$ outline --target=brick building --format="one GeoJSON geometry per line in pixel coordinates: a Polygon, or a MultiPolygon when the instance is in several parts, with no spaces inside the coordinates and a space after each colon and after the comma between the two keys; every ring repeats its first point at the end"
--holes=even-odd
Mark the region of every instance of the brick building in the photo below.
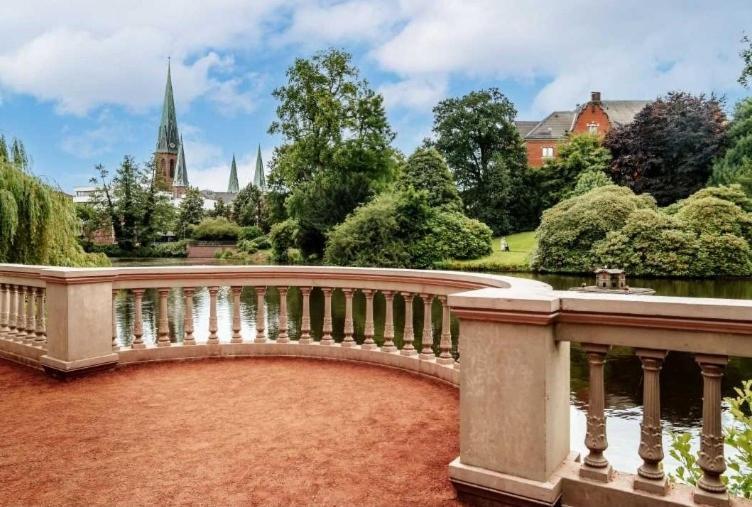
{"type": "Polygon", "coordinates": [[[541,167],[546,160],[554,158],[558,151],[558,146],[569,133],[581,134],[588,133],[603,136],[613,127],[630,123],[636,115],[650,101],[640,100],[601,100],[601,92],[592,92],[590,101],[582,105],[578,105],[573,111],[554,111],[541,121],[515,121],[516,126],[526,145],[528,165],[532,167],[541,167]]]}

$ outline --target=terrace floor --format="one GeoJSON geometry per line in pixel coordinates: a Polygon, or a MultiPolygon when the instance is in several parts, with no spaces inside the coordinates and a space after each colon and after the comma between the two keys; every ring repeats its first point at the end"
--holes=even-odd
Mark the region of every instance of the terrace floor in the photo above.
{"type": "Polygon", "coordinates": [[[420,376],[375,366],[331,361],[285,358],[255,358],[152,364],[126,367],[66,382],[53,381],[41,373],[0,360],[0,505],[389,505],[456,505],[456,495],[448,479],[447,464],[458,455],[458,391],[452,387],[420,376]]]}

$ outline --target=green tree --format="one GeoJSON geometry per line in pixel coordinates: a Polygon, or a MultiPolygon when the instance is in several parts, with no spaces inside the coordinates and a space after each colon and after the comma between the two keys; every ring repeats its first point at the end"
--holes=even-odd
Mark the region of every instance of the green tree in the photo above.
{"type": "Polygon", "coordinates": [[[739,183],[743,185],[748,194],[752,195],[752,98],[748,98],[737,103],[735,109],[734,116],[728,130],[728,137],[729,147],[723,155],[714,163],[709,183],[713,185],[724,185],[739,183]]]}
{"type": "Polygon", "coordinates": [[[611,176],[618,182],[629,187],[637,193],[650,193],[662,207],[690,195],[705,185],[710,175],[714,159],[722,153],[726,145],[726,120],[721,101],[715,97],[695,96],[682,92],[672,92],[649,104],[638,113],[632,123],[611,129],[603,142],[612,152],[611,176]]]}
{"type": "Polygon", "coordinates": [[[462,210],[462,202],[457,191],[453,177],[442,155],[436,150],[432,148],[418,148],[401,166],[397,179],[397,188],[402,189],[413,188],[417,190],[425,190],[428,195],[429,205],[433,207],[443,206],[459,210],[462,210]]]}
{"type": "Polygon", "coordinates": [[[8,148],[6,138],[2,135],[0,135],[0,162],[6,162],[10,161],[8,148]]]}
{"type": "Polygon", "coordinates": [[[741,39],[744,46],[740,52],[740,55],[743,61],[743,68],[738,81],[743,87],[748,87],[752,81],[752,40],[746,35],[741,39]]]}
{"type": "Polygon", "coordinates": [[[240,226],[255,226],[268,233],[270,227],[269,210],[265,196],[261,190],[250,182],[246,187],[241,190],[235,197],[232,204],[232,217],[240,226]]]}
{"type": "Polygon", "coordinates": [[[513,122],[516,111],[511,101],[495,88],[474,91],[462,97],[445,99],[434,108],[434,121],[433,130],[436,137],[435,146],[445,158],[455,177],[466,212],[471,217],[476,218],[489,225],[497,235],[520,229],[519,222],[530,222],[529,217],[520,217],[517,213],[526,209],[516,210],[514,205],[520,193],[511,186],[520,180],[521,169],[526,169],[526,157],[524,145],[513,122]]]}
{"type": "Polygon", "coordinates": [[[214,202],[214,206],[212,210],[208,213],[209,217],[230,219],[232,215],[232,206],[225,203],[223,199],[219,198],[214,202]]]}
{"type": "Polygon", "coordinates": [[[287,84],[274,90],[273,95],[278,101],[277,118],[270,126],[269,133],[281,135],[284,143],[275,149],[271,162],[270,182],[275,190],[290,194],[286,200],[288,215],[299,223],[298,244],[306,254],[322,255],[327,232],[357,207],[383,188],[391,178],[395,166],[394,153],[390,146],[394,136],[386,118],[382,96],[374,92],[365,80],[360,80],[358,70],[352,65],[350,53],[330,48],[308,59],[298,58],[287,71],[287,84]]]}
{"type": "Polygon", "coordinates": [[[204,200],[199,190],[194,187],[189,187],[179,206],[176,230],[177,234],[181,239],[186,238],[189,234],[190,226],[200,223],[204,216],[204,200]]]}

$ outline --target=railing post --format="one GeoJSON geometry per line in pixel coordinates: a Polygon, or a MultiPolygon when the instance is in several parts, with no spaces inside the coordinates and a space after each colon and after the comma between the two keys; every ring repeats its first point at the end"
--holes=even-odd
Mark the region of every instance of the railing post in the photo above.
{"type": "Polygon", "coordinates": [[[320,345],[332,345],[334,342],[332,335],[332,306],[331,302],[332,298],[332,288],[321,288],[324,296],[324,313],[323,320],[322,337],[320,341],[320,345]]]}
{"type": "Polygon", "coordinates": [[[210,298],[209,315],[209,334],[207,344],[211,345],[215,345],[219,343],[217,314],[217,297],[219,290],[219,286],[212,286],[208,288],[210,298]]]}
{"type": "Polygon", "coordinates": [[[111,308],[113,281],[112,270],[103,269],[91,270],[69,270],[52,268],[43,270],[42,276],[46,282],[46,292],[48,320],[46,354],[40,357],[40,361],[46,372],[54,377],[69,377],[93,370],[106,368],[116,365],[119,355],[112,350],[112,312],[111,308]]]}
{"type": "Polygon", "coordinates": [[[607,345],[591,344],[583,344],[583,349],[586,353],[589,369],[589,394],[586,437],[585,444],[589,451],[580,470],[580,475],[586,478],[604,482],[610,481],[612,476],[612,468],[603,454],[608,446],[606,430],[605,401],[604,368],[607,352],[611,348],[607,345]]]}
{"type": "Polygon", "coordinates": [[[450,464],[450,477],[462,499],[472,504],[492,499],[500,505],[558,505],[562,492],[561,474],[555,473],[562,465],[573,466],[569,439],[570,423],[569,402],[570,360],[569,343],[556,341],[554,322],[559,308],[559,298],[552,292],[517,294],[511,300],[506,289],[482,289],[448,296],[451,310],[460,320],[462,338],[459,343],[462,362],[460,373],[460,456],[450,464]]]}
{"type": "Polygon", "coordinates": [[[435,360],[435,354],[433,350],[432,310],[433,295],[429,294],[421,294],[424,304],[423,328],[422,339],[422,348],[419,357],[423,360],[435,360]]]}
{"type": "Polygon", "coordinates": [[[8,324],[9,312],[8,310],[9,296],[8,284],[0,283],[0,336],[4,337],[9,330],[8,324]]]}
{"type": "Polygon", "coordinates": [[[242,343],[243,341],[241,330],[240,301],[242,287],[238,286],[231,286],[232,326],[232,332],[231,343],[242,343]]]}
{"type": "Polygon", "coordinates": [[[279,311],[278,332],[277,343],[288,343],[289,341],[287,306],[287,299],[288,287],[279,287],[278,291],[280,302],[279,311]]]}
{"type": "Polygon", "coordinates": [[[267,340],[265,335],[266,321],[266,308],[265,301],[266,287],[256,287],[257,302],[256,323],[256,336],[254,340],[255,343],[265,343],[267,340]]]}
{"type": "Polygon", "coordinates": [[[184,324],[184,330],[183,345],[195,345],[196,343],[194,335],[193,316],[193,298],[195,293],[195,289],[186,287],[187,288],[183,288],[184,302],[183,316],[184,324]]]}
{"type": "Polygon", "coordinates": [[[662,432],[660,404],[660,373],[667,351],[663,350],[657,350],[637,349],[636,354],[642,363],[643,375],[643,420],[641,426],[641,436],[639,448],[639,454],[644,463],[638,468],[638,475],[635,479],[634,484],[635,489],[662,495],[667,493],[668,485],[662,465],[664,455],[662,443],[662,432]]]}
{"type": "Polygon", "coordinates": [[[357,344],[356,343],[353,337],[354,332],[353,313],[353,290],[349,288],[342,289],[345,299],[345,307],[344,336],[341,346],[344,347],[351,347],[357,344]]]}
{"type": "Polygon", "coordinates": [[[302,306],[301,329],[301,334],[299,340],[299,344],[311,344],[313,340],[310,333],[311,329],[310,310],[310,299],[311,287],[300,287],[300,291],[302,296],[302,306]]]}
{"type": "Polygon", "coordinates": [[[413,302],[414,294],[407,292],[402,292],[405,304],[405,318],[403,336],[403,346],[400,352],[403,355],[412,356],[417,354],[413,344],[414,339],[413,316],[413,302]]]}
{"type": "Polygon", "coordinates": [[[391,353],[397,351],[397,348],[394,343],[393,303],[394,292],[390,291],[382,291],[385,299],[385,311],[384,340],[382,351],[391,353]]]}
{"type": "Polygon", "coordinates": [[[168,307],[168,299],[170,288],[158,288],[159,305],[158,334],[157,347],[165,347],[171,345],[169,328],[168,307]]]}
{"type": "Polygon", "coordinates": [[[366,303],[366,316],[364,328],[364,341],[360,348],[367,350],[378,348],[374,340],[374,319],[373,308],[375,291],[368,289],[362,289],[361,291],[364,295],[366,303]]]}

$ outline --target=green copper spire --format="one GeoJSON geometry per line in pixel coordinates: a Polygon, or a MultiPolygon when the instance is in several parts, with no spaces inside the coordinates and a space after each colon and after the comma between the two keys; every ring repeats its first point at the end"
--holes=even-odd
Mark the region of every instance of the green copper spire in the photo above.
{"type": "Polygon", "coordinates": [[[169,153],[178,154],[179,139],[175,109],[170,64],[168,59],[168,71],[161,119],[158,136],[157,147],[156,151],[159,153],[169,153]]]}
{"type": "Polygon", "coordinates": [[[180,143],[178,161],[174,179],[173,184],[174,187],[188,187],[189,183],[187,173],[187,168],[185,160],[184,148],[182,136],[180,138],[180,143]]]}
{"type": "Polygon", "coordinates": [[[261,191],[265,190],[266,186],[264,171],[260,148],[260,144],[258,147],[256,163],[255,172],[253,180],[254,185],[258,187],[261,191]]]}
{"type": "Polygon", "coordinates": [[[234,154],[233,155],[231,166],[231,169],[227,192],[231,193],[235,193],[239,192],[239,187],[236,162],[234,154]]]}

